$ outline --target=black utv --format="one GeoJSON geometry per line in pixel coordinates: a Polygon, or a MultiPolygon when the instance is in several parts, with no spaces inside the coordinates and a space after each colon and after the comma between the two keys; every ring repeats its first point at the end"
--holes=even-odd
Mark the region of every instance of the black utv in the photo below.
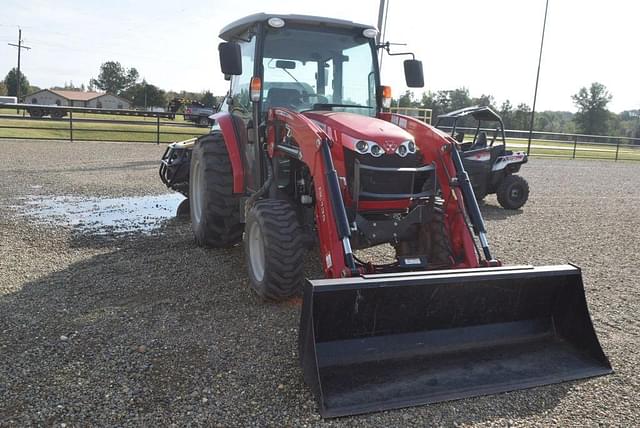
{"type": "Polygon", "coordinates": [[[527,152],[515,152],[506,149],[506,142],[503,122],[500,116],[489,107],[485,106],[464,108],[438,116],[435,127],[449,133],[461,144],[463,164],[470,177],[476,198],[480,201],[488,194],[496,194],[499,203],[503,208],[515,210],[521,208],[527,201],[529,194],[529,187],[527,181],[521,176],[516,174],[528,159],[527,152]],[[465,134],[460,130],[471,130],[473,137],[465,139],[465,134]]]}

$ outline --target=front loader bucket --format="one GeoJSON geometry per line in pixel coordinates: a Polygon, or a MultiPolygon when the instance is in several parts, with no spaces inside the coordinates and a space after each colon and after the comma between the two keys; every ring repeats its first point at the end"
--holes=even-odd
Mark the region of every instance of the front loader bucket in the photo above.
{"type": "Polygon", "coordinates": [[[561,266],[494,268],[372,275],[353,278],[306,281],[301,321],[299,348],[305,380],[316,396],[322,416],[331,417],[370,412],[521,389],[611,373],[612,369],[598,341],[587,308],[580,269],[570,264],[561,266]]]}

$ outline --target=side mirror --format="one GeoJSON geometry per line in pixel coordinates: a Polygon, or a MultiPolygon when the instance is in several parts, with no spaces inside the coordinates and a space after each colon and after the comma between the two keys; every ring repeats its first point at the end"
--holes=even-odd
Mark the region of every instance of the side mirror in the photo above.
{"type": "Polygon", "coordinates": [[[404,60],[404,69],[405,75],[406,85],[411,88],[420,88],[424,87],[424,80],[422,62],[418,60],[413,59],[411,60],[404,60]]]}
{"type": "Polygon", "coordinates": [[[226,75],[242,75],[242,62],[240,44],[233,42],[226,42],[220,44],[218,48],[219,50],[220,61],[222,73],[226,75]]]}

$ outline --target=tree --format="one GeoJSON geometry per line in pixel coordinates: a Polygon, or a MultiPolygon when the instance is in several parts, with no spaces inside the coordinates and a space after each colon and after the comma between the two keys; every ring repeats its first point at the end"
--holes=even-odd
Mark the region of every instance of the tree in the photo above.
{"type": "Polygon", "coordinates": [[[143,80],[142,83],[132,85],[120,94],[121,96],[131,101],[134,107],[162,107],[166,105],[165,91],[154,85],[150,84],[143,80]]]}
{"type": "Polygon", "coordinates": [[[6,96],[7,94],[7,88],[4,82],[5,81],[0,81],[0,96],[6,96]]]}
{"type": "Polygon", "coordinates": [[[214,107],[215,104],[216,106],[217,101],[216,97],[209,91],[205,91],[207,92],[204,92],[200,100],[201,103],[207,107],[214,107]]]}
{"type": "Polygon", "coordinates": [[[578,109],[574,119],[581,132],[588,134],[606,134],[608,128],[609,112],[606,105],[611,101],[612,96],[604,85],[595,81],[589,88],[583,87],[575,94],[572,97],[574,103],[578,109]]]}
{"type": "Polygon", "coordinates": [[[398,100],[398,106],[401,107],[416,107],[417,103],[417,101],[415,101],[413,92],[409,90],[407,90],[398,100]]]}
{"type": "Polygon", "coordinates": [[[139,77],[138,71],[134,68],[125,69],[119,62],[113,61],[109,61],[102,64],[100,68],[100,73],[97,79],[90,79],[90,87],[95,87],[106,92],[118,95],[135,84],[139,77]]]}
{"type": "Polygon", "coordinates": [[[513,114],[512,125],[513,129],[522,130],[528,130],[530,125],[531,115],[531,110],[529,106],[525,103],[520,103],[517,107],[513,114]]]}
{"type": "Polygon", "coordinates": [[[476,98],[472,98],[470,101],[470,105],[479,106],[488,106],[493,108],[495,103],[495,99],[492,95],[488,95],[482,94],[480,97],[476,98]]]}
{"type": "Polygon", "coordinates": [[[513,111],[513,107],[510,101],[506,100],[501,105],[499,113],[503,121],[505,129],[513,129],[513,117],[514,113],[513,111]]]}
{"type": "MultiPolygon", "coordinates": [[[[4,83],[7,89],[7,94],[10,96],[17,96],[17,81],[18,81],[16,68],[12,68],[8,73],[4,79],[4,83]]],[[[20,76],[20,92],[21,96],[26,96],[29,92],[29,83],[27,78],[21,71],[20,76]]]]}
{"type": "Polygon", "coordinates": [[[469,90],[464,87],[448,91],[447,90],[450,103],[450,107],[451,111],[458,110],[472,105],[471,99],[469,95],[469,90]]]}

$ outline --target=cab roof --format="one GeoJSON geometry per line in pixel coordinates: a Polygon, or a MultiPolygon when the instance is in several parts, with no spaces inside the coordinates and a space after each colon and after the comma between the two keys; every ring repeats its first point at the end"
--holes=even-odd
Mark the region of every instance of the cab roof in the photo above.
{"type": "Polygon", "coordinates": [[[219,35],[220,38],[226,41],[229,41],[244,34],[250,28],[257,23],[267,21],[271,18],[276,17],[283,19],[286,27],[287,24],[302,24],[308,26],[314,26],[327,28],[329,27],[351,29],[359,29],[363,30],[369,28],[377,28],[370,25],[360,24],[345,20],[322,17],[306,15],[284,14],[276,14],[256,13],[237,20],[229,24],[222,29],[219,35]]]}

